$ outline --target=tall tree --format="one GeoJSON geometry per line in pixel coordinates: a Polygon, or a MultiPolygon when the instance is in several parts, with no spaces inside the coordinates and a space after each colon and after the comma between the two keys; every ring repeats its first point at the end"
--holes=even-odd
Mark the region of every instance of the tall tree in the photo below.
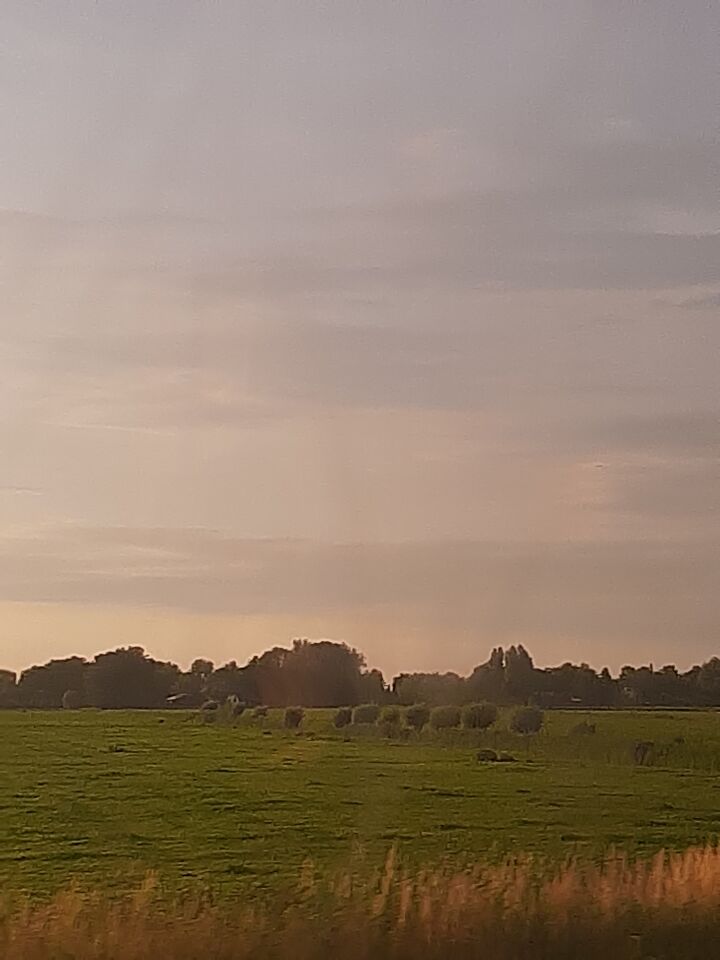
{"type": "Polygon", "coordinates": [[[180,671],[176,665],[155,660],[149,657],[141,647],[129,647],[98,655],[87,671],[87,697],[92,705],[104,708],[150,708],[163,706],[176,684],[180,671]]]}
{"type": "Polygon", "coordinates": [[[82,697],[85,691],[85,683],[88,666],[86,661],[78,656],[61,659],[54,659],[42,665],[33,666],[22,672],[17,687],[17,695],[20,705],[31,708],[61,708],[64,693],[68,690],[74,690],[82,697]]]}

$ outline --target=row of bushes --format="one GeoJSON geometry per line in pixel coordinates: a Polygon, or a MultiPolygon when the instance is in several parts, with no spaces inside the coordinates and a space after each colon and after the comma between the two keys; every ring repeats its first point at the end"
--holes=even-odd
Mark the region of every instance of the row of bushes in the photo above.
{"type": "MultiPolygon", "coordinates": [[[[337,729],[352,725],[369,725],[378,724],[389,733],[404,726],[419,732],[428,724],[433,730],[454,729],[460,727],[473,730],[485,730],[492,726],[498,718],[498,708],[492,703],[472,703],[461,708],[456,706],[441,706],[430,709],[426,704],[414,704],[403,709],[395,705],[382,708],[375,704],[364,704],[352,709],[348,707],[340,708],[335,715],[334,724],[337,729]]],[[[535,707],[521,707],[512,715],[510,727],[513,731],[525,735],[538,732],[542,728],[543,716],[542,711],[535,707]]]]}
{"type": "MultiPolygon", "coordinates": [[[[353,707],[339,707],[334,717],[334,726],[339,729],[354,725],[379,725],[385,733],[390,734],[404,728],[419,732],[428,725],[435,730],[464,728],[470,730],[486,730],[496,722],[498,717],[497,707],[490,703],[476,703],[466,705],[462,708],[452,705],[430,708],[424,704],[416,704],[403,708],[396,705],[391,705],[380,708],[377,704],[369,703],[353,707]]],[[[512,716],[510,726],[512,731],[526,735],[538,732],[542,726],[543,714],[537,707],[521,707],[512,716]]],[[[228,713],[233,717],[239,717],[246,709],[245,705],[231,699],[221,707],[216,701],[207,701],[201,710],[207,717],[220,710],[228,713]]],[[[288,729],[299,729],[304,718],[304,709],[300,707],[287,707],[284,712],[283,725],[288,729]]],[[[267,714],[267,706],[253,708],[252,715],[254,719],[263,719],[267,714]]]]}

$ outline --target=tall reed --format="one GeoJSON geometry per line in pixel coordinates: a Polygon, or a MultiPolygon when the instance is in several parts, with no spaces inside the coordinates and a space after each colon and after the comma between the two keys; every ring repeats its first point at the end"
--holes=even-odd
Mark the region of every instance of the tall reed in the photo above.
{"type": "Polygon", "coordinates": [[[378,873],[345,871],[329,880],[317,878],[311,864],[305,866],[296,888],[270,905],[212,900],[202,895],[168,899],[156,877],[150,875],[135,895],[117,898],[72,887],[43,904],[6,897],[0,904],[0,956],[5,960],[286,960],[385,960],[439,960],[443,958],[495,960],[640,960],[692,960],[714,956],[720,951],[720,847],[706,846],[632,863],[619,854],[596,866],[572,861],[558,866],[522,856],[498,865],[478,865],[459,871],[448,864],[410,873],[399,864],[393,849],[378,873]]]}

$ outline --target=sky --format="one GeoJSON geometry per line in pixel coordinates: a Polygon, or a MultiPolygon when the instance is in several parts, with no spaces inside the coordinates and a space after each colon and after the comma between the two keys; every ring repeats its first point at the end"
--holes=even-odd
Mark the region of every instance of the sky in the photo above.
{"type": "Polygon", "coordinates": [[[714,0],[477,0],[278,2],[271,0],[3,0],[0,14],[0,665],[18,669],[51,658],[133,644],[186,665],[195,656],[238,661],[296,636],[345,640],[389,675],[404,669],[469,671],[496,644],[524,643],[539,662],[691,664],[720,652],[720,8],[714,0]]]}

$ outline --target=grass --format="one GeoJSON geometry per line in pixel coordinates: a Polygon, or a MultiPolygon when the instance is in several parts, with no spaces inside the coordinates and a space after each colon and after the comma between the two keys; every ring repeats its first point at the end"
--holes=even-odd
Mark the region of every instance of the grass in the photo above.
{"type": "Polygon", "coordinates": [[[242,900],[214,902],[206,897],[168,898],[151,877],[132,895],[111,898],[103,894],[86,895],[72,888],[58,894],[48,903],[0,903],[0,952],[5,960],[148,960],[161,956],[170,960],[249,960],[253,958],[307,960],[341,956],[350,960],[439,960],[448,956],[464,960],[604,960],[611,955],[616,960],[705,960],[712,943],[720,943],[720,851],[715,846],[631,864],[615,857],[596,866],[574,862],[553,866],[527,858],[460,870],[446,867],[422,871],[405,870],[392,849],[380,874],[347,872],[320,883],[307,865],[291,894],[258,907],[242,900]]]}
{"type": "Polygon", "coordinates": [[[222,897],[255,894],[265,898],[290,885],[307,859],[328,874],[352,859],[360,871],[394,846],[410,870],[445,859],[456,865],[474,861],[499,862],[506,854],[521,851],[561,860],[574,853],[597,861],[613,845],[634,856],[703,843],[720,833],[720,781],[713,773],[720,759],[720,716],[713,713],[598,713],[590,717],[599,730],[595,736],[572,737],[567,732],[587,715],[552,713],[546,731],[533,741],[530,762],[487,766],[474,762],[475,744],[496,745],[525,759],[525,745],[500,725],[500,732],[428,734],[416,742],[386,742],[371,731],[334,732],[329,712],[311,711],[300,736],[281,730],[279,714],[270,717],[263,732],[245,716],[238,727],[203,726],[182,712],[0,712],[0,882],[3,888],[45,898],[73,880],[100,891],[121,892],[136,887],[148,870],[157,871],[172,894],[205,888],[222,897]],[[631,764],[632,744],[640,738],[669,746],[660,766],[636,767],[631,764]]]}

